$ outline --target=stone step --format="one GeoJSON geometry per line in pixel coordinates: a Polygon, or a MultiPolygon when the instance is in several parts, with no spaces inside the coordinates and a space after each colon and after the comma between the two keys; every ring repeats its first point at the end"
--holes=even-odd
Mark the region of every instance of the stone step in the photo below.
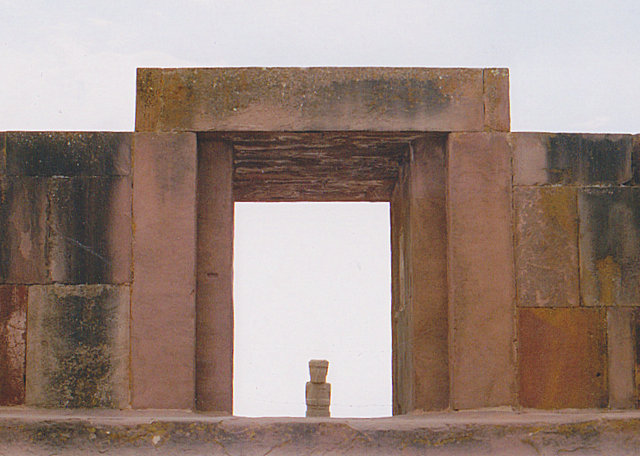
{"type": "Polygon", "coordinates": [[[420,455],[507,455],[560,454],[585,455],[600,454],[615,455],[638,454],[640,447],[640,411],[562,411],[558,412],[491,410],[460,412],[442,412],[374,419],[340,418],[248,418],[165,410],[129,411],[88,410],[84,411],[1,408],[0,413],[0,454],[21,455],[170,455],[178,454],[199,455],[262,455],[314,454],[420,455]]]}

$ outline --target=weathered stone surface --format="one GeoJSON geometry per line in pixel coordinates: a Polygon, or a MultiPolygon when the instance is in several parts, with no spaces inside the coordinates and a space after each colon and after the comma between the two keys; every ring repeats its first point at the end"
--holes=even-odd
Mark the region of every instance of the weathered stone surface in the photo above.
{"type": "Polygon", "coordinates": [[[516,245],[515,250],[517,297],[519,306],[551,307],[579,306],[578,227],[577,192],[575,188],[559,187],[516,187],[514,191],[516,218],[516,245]]]}
{"type": "Polygon", "coordinates": [[[113,176],[130,174],[131,152],[131,133],[97,132],[8,132],[6,142],[7,174],[14,175],[43,176],[113,176]]]}
{"type": "Polygon", "coordinates": [[[461,409],[507,405],[515,405],[516,373],[514,354],[515,329],[514,324],[515,303],[511,177],[511,153],[505,134],[496,133],[449,134],[448,151],[448,260],[450,328],[450,340],[453,345],[450,349],[451,375],[451,401],[453,409],[461,409]]]}
{"type": "Polygon", "coordinates": [[[330,412],[329,407],[321,406],[314,406],[310,405],[308,406],[307,407],[306,414],[305,416],[310,418],[313,417],[330,417],[330,412]]]}
{"type": "Polygon", "coordinates": [[[584,304],[590,306],[640,306],[640,187],[620,187],[618,188],[597,188],[580,190],[578,196],[580,223],[580,278],[581,294],[584,304]]]}
{"type": "Polygon", "coordinates": [[[0,406],[19,405],[24,403],[25,384],[26,336],[27,286],[0,285],[0,406]]]}
{"type": "Polygon", "coordinates": [[[606,407],[608,403],[607,378],[607,359],[606,310],[593,308],[522,308],[518,309],[519,320],[518,324],[520,397],[521,406],[547,409],[568,408],[599,408],[606,407]]]}
{"type": "Polygon", "coordinates": [[[47,246],[47,256],[49,260],[51,278],[54,282],[69,283],[98,283],[102,284],[130,282],[131,268],[131,202],[132,195],[131,177],[89,178],[55,178],[49,181],[49,232],[47,246]]]}
{"type": "Polygon", "coordinates": [[[233,346],[234,342],[233,283],[234,198],[233,191],[233,149],[229,143],[217,141],[203,141],[198,144],[198,155],[197,274],[196,317],[196,405],[198,410],[232,412],[233,388],[233,346]]]}
{"type": "Polygon", "coordinates": [[[305,393],[306,407],[306,417],[330,417],[331,385],[325,382],[329,364],[328,360],[309,360],[310,381],[306,383],[305,393]]]}
{"type": "Polygon", "coordinates": [[[47,264],[45,254],[45,249],[47,205],[47,185],[44,179],[27,177],[21,178],[0,176],[0,283],[16,283],[21,284],[44,283],[48,282],[47,264]]]}
{"type": "Polygon", "coordinates": [[[534,411],[486,411],[430,413],[398,418],[351,419],[268,418],[225,417],[170,411],[98,411],[22,410],[16,408],[0,410],[0,453],[13,456],[53,455],[80,456],[120,455],[153,456],[181,455],[198,456],[261,455],[306,455],[329,454],[360,456],[434,456],[511,456],[552,455],[592,456],[597,455],[636,456],[640,445],[640,411],[564,411],[560,412],[534,411]]]}
{"type": "Polygon", "coordinates": [[[6,172],[6,133],[4,132],[0,132],[0,176],[4,175],[6,172]]]}
{"type": "Polygon", "coordinates": [[[328,413],[329,410],[331,394],[331,384],[327,383],[322,383],[306,382],[306,405],[314,407],[326,407],[328,413]]]}
{"type": "Polygon", "coordinates": [[[133,250],[134,272],[131,315],[131,331],[132,407],[137,408],[164,408],[193,409],[195,394],[195,353],[196,223],[196,182],[197,154],[196,135],[191,133],[175,134],[144,134],[136,134],[135,140],[133,180],[134,245],[133,250]]]}
{"type": "Polygon", "coordinates": [[[392,310],[392,361],[393,415],[400,415],[406,414],[415,409],[415,379],[413,367],[413,345],[407,342],[410,338],[410,323],[412,319],[412,309],[410,297],[411,285],[408,279],[410,275],[409,250],[410,232],[408,194],[409,190],[408,167],[406,166],[400,172],[399,180],[394,190],[390,206],[391,236],[392,310]]]}
{"type": "Polygon", "coordinates": [[[310,360],[309,363],[310,379],[311,383],[315,383],[320,384],[325,383],[329,365],[329,362],[326,360],[310,360]]]}
{"type": "Polygon", "coordinates": [[[483,70],[485,129],[489,130],[504,131],[510,131],[510,107],[509,84],[509,70],[506,68],[487,68],[483,70]]]}
{"type": "Polygon", "coordinates": [[[630,181],[632,176],[631,163],[632,135],[588,134],[512,133],[510,137],[514,152],[514,184],[519,185],[533,185],[554,184],[577,185],[620,184],[630,181]]]}
{"type": "Polygon", "coordinates": [[[608,308],[607,313],[607,335],[608,357],[609,403],[609,407],[618,409],[635,408],[638,400],[635,383],[636,365],[636,327],[639,315],[637,309],[627,308],[608,308]]]}
{"type": "Polygon", "coordinates": [[[413,157],[409,162],[409,206],[408,223],[410,228],[406,258],[409,262],[409,294],[412,310],[411,330],[405,336],[413,347],[413,356],[414,400],[413,405],[415,410],[440,410],[449,407],[448,312],[447,279],[446,193],[445,138],[434,136],[416,140],[412,144],[413,157]]]}
{"type": "Polygon", "coordinates": [[[292,201],[389,201],[398,178],[400,166],[408,160],[411,141],[428,135],[420,132],[287,132],[278,131],[274,132],[214,132],[199,134],[199,142],[212,141],[221,141],[233,144],[233,193],[235,201],[252,201],[267,202],[292,201]]]}
{"type": "Polygon", "coordinates": [[[72,408],[101,407],[106,408],[124,408],[128,406],[129,318],[129,290],[128,286],[80,285],[74,286],[50,285],[46,286],[29,287],[26,403],[30,406],[72,408]]]}
{"type": "Polygon", "coordinates": [[[244,130],[248,131],[273,130],[337,130],[398,131],[407,130],[430,131],[478,131],[484,128],[483,73],[481,69],[385,68],[211,68],[155,69],[138,69],[137,88],[136,131],[181,131],[244,130]]]}
{"type": "Polygon", "coordinates": [[[640,134],[638,134],[633,136],[633,152],[632,163],[634,179],[634,184],[640,184],[640,134]]]}
{"type": "Polygon", "coordinates": [[[635,396],[635,408],[640,408],[640,314],[636,313],[634,320],[632,322],[632,330],[634,338],[633,345],[634,343],[635,363],[634,374],[635,396]]]}
{"type": "Polygon", "coordinates": [[[411,158],[405,165],[393,194],[391,206],[392,256],[392,283],[393,397],[394,414],[405,414],[417,410],[439,410],[449,407],[449,371],[447,265],[445,150],[445,138],[441,136],[430,136],[413,140],[411,158]]]}

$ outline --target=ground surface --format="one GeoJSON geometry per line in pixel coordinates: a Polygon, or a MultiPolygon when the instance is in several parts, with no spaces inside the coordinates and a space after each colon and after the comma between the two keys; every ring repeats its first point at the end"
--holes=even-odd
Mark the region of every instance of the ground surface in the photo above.
{"type": "Polygon", "coordinates": [[[22,408],[0,409],[0,455],[263,455],[295,454],[314,455],[326,454],[409,455],[419,454],[440,455],[555,455],[560,454],[583,455],[640,455],[640,412],[561,411],[557,412],[493,410],[439,413],[375,419],[331,419],[226,417],[175,411],[94,411],[38,410],[22,408]]]}

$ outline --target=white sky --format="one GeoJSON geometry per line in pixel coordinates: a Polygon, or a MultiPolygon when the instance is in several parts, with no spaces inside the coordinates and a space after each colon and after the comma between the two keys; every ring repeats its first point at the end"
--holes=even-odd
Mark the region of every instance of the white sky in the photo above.
{"type": "Polygon", "coordinates": [[[235,203],[235,295],[234,412],[239,415],[274,416],[280,415],[303,416],[305,412],[304,387],[309,378],[308,361],[312,359],[326,359],[330,361],[327,381],[332,384],[332,416],[382,416],[391,414],[390,237],[389,203],[235,203]]]}
{"type": "MultiPolygon", "coordinates": [[[[511,77],[512,131],[640,132],[640,3],[636,0],[438,1],[322,0],[253,1],[164,0],[144,1],[28,1],[0,0],[0,130],[134,130],[136,66],[399,66],[510,67],[511,77]]],[[[261,302],[255,316],[270,322],[283,297],[260,287],[280,281],[286,261],[300,266],[305,259],[294,260],[278,257],[285,245],[312,258],[306,247],[332,257],[336,266],[357,264],[358,236],[349,239],[349,229],[371,240],[370,251],[358,250],[366,258],[373,258],[389,222],[378,215],[363,215],[354,206],[323,230],[333,235],[306,239],[302,237],[332,217],[311,205],[306,216],[282,210],[283,221],[262,207],[237,207],[239,239],[248,241],[236,248],[255,260],[260,254],[271,273],[252,270],[252,261],[237,275],[253,285],[236,291],[238,298],[261,302]],[[379,232],[366,225],[359,229],[343,221],[353,213],[379,227],[379,232]],[[254,239],[264,239],[270,229],[271,251],[259,251],[254,239]],[[291,229],[290,219],[295,216],[297,231],[288,234],[289,243],[275,235],[291,229]]],[[[301,303],[317,302],[308,313],[324,304],[338,331],[348,331],[336,322],[347,312],[344,303],[377,288],[380,283],[388,284],[388,272],[374,278],[362,272],[362,284],[341,280],[340,287],[327,294],[327,279],[334,268],[321,263],[327,275],[315,280],[301,277],[302,289],[288,293],[301,303]]],[[[302,378],[280,374],[276,361],[245,375],[256,384],[241,387],[262,396],[258,382],[281,382],[280,391],[290,391],[290,400],[279,399],[281,410],[269,414],[303,413],[297,401],[304,386],[302,378]]],[[[296,352],[287,354],[297,365],[317,353],[314,345],[303,348],[304,341],[342,337],[339,332],[328,333],[326,326],[303,337],[287,324],[281,330],[291,331],[296,352]]],[[[388,371],[368,386],[383,402],[370,400],[339,414],[362,415],[383,413],[370,406],[390,403],[388,371]]],[[[352,373],[344,374],[332,363],[329,376],[334,385],[334,402],[338,408],[339,388],[346,388],[347,379],[354,384],[366,365],[354,366],[352,373]]],[[[263,343],[255,334],[248,344],[257,350],[263,343]]],[[[388,360],[388,352],[377,361],[379,367],[388,360]]],[[[293,342],[281,340],[286,348],[293,342]]],[[[360,317],[349,318],[357,325],[360,317]]],[[[239,320],[245,310],[238,308],[239,320]]]]}
{"type": "Polygon", "coordinates": [[[2,129],[133,130],[134,119],[135,68],[141,66],[455,66],[472,67],[505,66],[511,69],[513,130],[639,132],[640,80],[640,3],[636,0],[608,0],[464,1],[448,0],[288,1],[195,0],[25,1],[0,0],[0,88],[0,123],[2,129]]]}

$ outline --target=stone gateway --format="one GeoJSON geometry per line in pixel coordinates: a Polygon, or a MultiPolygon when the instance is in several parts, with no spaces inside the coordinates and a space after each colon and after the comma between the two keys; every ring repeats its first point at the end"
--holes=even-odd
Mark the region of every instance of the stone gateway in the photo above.
{"type": "Polygon", "coordinates": [[[128,133],[98,132],[0,132],[0,405],[11,406],[137,409],[182,409],[232,414],[233,381],[233,205],[235,201],[387,201],[391,206],[392,268],[393,414],[494,407],[635,409],[638,405],[640,315],[640,135],[510,132],[508,69],[360,68],[188,68],[137,70],[136,131],[128,133]]]}

